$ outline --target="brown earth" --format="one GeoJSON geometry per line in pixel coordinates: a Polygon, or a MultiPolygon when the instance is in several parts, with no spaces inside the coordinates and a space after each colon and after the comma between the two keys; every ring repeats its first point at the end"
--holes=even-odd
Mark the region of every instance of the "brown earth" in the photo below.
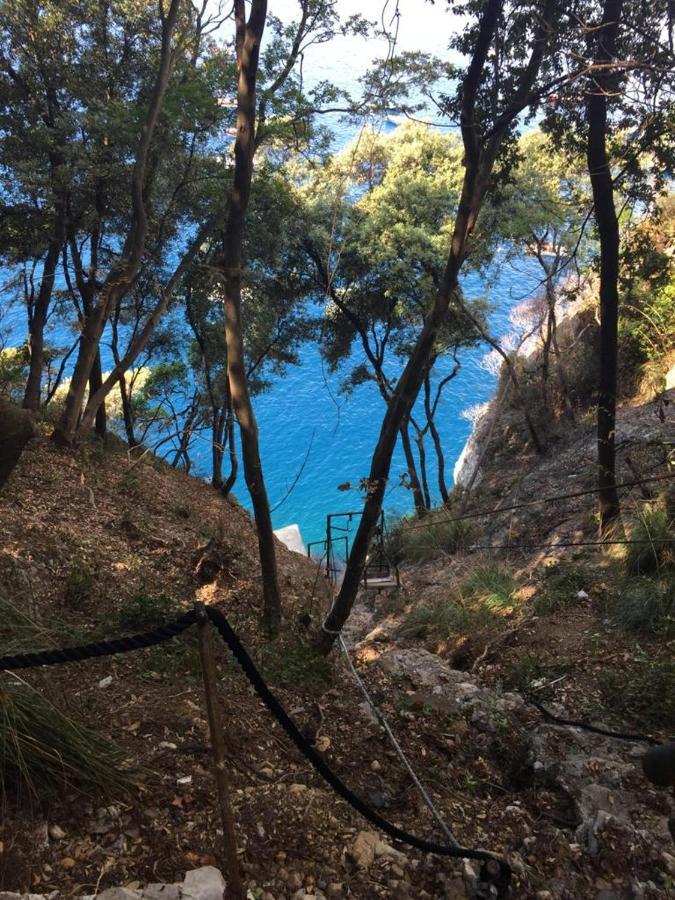
{"type": "MultiPolygon", "coordinates": [[[[340,657],[307,666],[308,650],[300,618],[309,611],[315,623],[328,595],[312,564],[278,546],[285,608],[284,636],[272,647],[262,639],[259,628],[260,592],[253,527],[246,512],[202,483],[150,459],[134,463],[120,445],[91,445],[67,453],[38,438],[30,444],[0,498],[0,579],[8,600],[40,623],[43,646],[80,642],[114,631],[126,610],[147,601],[178,612],[199,599],[223,609],[286,707],[344,780],[389,820],[420,836],[440,836],[380,727],[361,711],[362,697],[340,657]]],[[[69,788],[14,802],[7,791],[0,830],[0,889],[92,895],[108,885],[180,880],[187,869],[219,860],[218,815],[210,767],[209,740],[193,636],[150,651],[25,673],[25,678],[72,716],[119,744],[130,761],[145,768],[139,790],[103,799],[69,788]]],[[[597,898],[602,890],[627,890],[629,877],[654,884],[653,897],[667,897],[668,884],[658,846],[648,853],[616,844],[593,858],[577,851],[574,836],[576,821],[564,792],[531,779],[531,761],[523,757],[527,736],[541,719],[527,704],[505,714],[499,730],[488,730],[465,715],[416,700],[416,686],[369,663],[397,644],[393,629],[411,603],[419,602],[453,573],[436,562],[404,573],[400,597],[382,596],[361,604],[362,627],[380,625],[383,631],[360,645],[361,673],[459,841],[507,854],[515,865],[515,897],[541,897],[553,882],[568,884],[566,897],[597,898]]],[[[383,855],[365,868],[356,866],[352,851],[356,835],[371,827],[330,791],[288,742],[224,651],[219,652],[220,689],[242,868],[254,897],[291,898],[302,888],[347,897],[461,897],[457,864],[398,846],[407,859],[383,855]]],[[[527,621],[481,663],[479,675],[489,687],[504,684],[520,658],[536,643],[545,683],[566,676],[541,696],[563,703],[568,713],[606,714],[604,720],[637,728],[645,725],[637,712],[634,721],[612,715],[594,691],[594,667],[623,666],[632,642],[602,622],[601,587],[595,586],[588,603],[527,621]]],[[[635,761],[634,778],[648,824],[667,815],[667,797],[643,782],[635,761]]],[[[470,665],[496,634],[479,635],[463,667],[470,665]]],[[[509,632],[521,620],[519,611],[504,624],[509,632]]]]}

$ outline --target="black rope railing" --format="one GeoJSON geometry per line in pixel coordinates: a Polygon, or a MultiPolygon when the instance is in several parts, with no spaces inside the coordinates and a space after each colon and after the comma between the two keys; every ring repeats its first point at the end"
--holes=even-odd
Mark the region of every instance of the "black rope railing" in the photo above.
{"type": "Polygon", "coordinates": [[[191,610],[173,622],[158,627],[148,632],[114,639],[100,641],[74,647],[68,647],[31,653],[10,655],[0,658],[0,669],[10,671],[82,661],[95,658],[101,658],[148,648],[165,642],[181,634],[196,622],[196,612],[191,610]]]}
{"type": "MultiPolygon", "coordinates": [[[[427,853],[456,858],[476,860],[482,863],[479,879],[485,884],[493,885],[499,897],[505,896],[511,880],[511,868],[507,862],[492,852],[475,848],[446,846],[413,835],[387,821],[352,791],[330,767],[313,746],[301,733],[280,702],[267,685],[257,667],[223,614],[212,607],[206,607],[206,614],[237,661],[263,703],[303,755],[334,791],[351,805],[360,815],[394,839],[427,853]]],[[[176,620],[144,633],[77,646],[0,657],[0,670],[10,671],[77,662],[135,651],[157,645],[176,637],[197,622],[197,610],[191,610],[176,620]]]]}
{"type": "Polygon", "coordinates": [[[314,768],[333,789],[339,795],[367,820],[395,839],[428,853],[450,857],[477,860],[487,865],[483,874],[498,884],[509,885],[511,870],[507,862],[490,851],[464,847],[452,847],[432,842],[415,836],[388,822],[352,791],[327,764],[316,750],[301,733],[276,697],[268,687],[245,648],[223,614],[212,607],[207,607],[206,612],[262,701],[292,741],[314,768]]]}

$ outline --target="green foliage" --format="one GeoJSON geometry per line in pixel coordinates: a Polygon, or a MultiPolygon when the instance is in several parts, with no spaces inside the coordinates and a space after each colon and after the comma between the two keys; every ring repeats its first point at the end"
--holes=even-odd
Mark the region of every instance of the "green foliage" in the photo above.
{"type": "Polygon", "coordinates": [[[20,402],[23,396],[27,375],[29,358],[27,346],[5,348],[0,350],[0,399],[9,400],[15,402],[20,402]]]}
{"type": "Polygon", "coordinates": [[[280,685],[312,687],[319,690],[327,688],[332,682],[334,677],[333,660],[319,653],[311,643],[300,637],[296,637],[284,646],[276,645],[271,648],[269,656],[265,664],[265,673],[273,683],[280,685]]]}
{"type": "Polygon", "coordinates": [[[527,652],[507,664],[504,676],[505,685],[511,689],[527,693],[532,689],[534,683],[548,674],[549,669],[537,652],[527,652]]]}
{"type": "Polygon", "coordinates": [[[70,568],[66,576],[63,592],[64,600],[70,605],[75,607],[89,599],[97,586],[97,576],[95,572],[88,563],[82,561],[74,560],[71,564],[70,568]]]}
{"type": "Polygon", "coordinates": [[[417,563],[429,561],[444,554],[455,553],[470,544],[475,532],[471,524],[465,521],[449,521],[452,514],[443,507],[430,512],[422,519],[412,517],[403,519],[391,528],[387,540],[387,552],[392,561],[417,563]]]}
{"type": "Polygon", "coordinates": [[[135,773],[126,766],[122,752],[97,734],[77,724],[23,681],[3,677],[0,681],[0,803],[10,798],[16,799],[26,793],[37,799],[41,798],[45,788],[80,788],[86,790],[109,792],[126,791],[133,785],[135,773]]]}
{"type": "Polygon", "coordinates": [[[475,569],[462,584],[462,595],[469,601],[475,603],[491,612],[499,612],[512,608],[515,602],[515,594],[519,587],[518,583],[511,573],[499,567],[486,565],[475,569]]]}
{"type": "Polygon", "coordinates": [[[619,330],[621,359],[624,377],[633,379],[628,388],[640,387],[642,393],[650,398],[663,390],[666,370],[672,361],[672,351],[675,344],[675,264],[673,254],[675,243],[675,195],[672,191],[659,199],[651,214],[643,216],[632,228],[627,229],[624,242],[619,330]]]}
{"type": "Polygon", "coordinates": [[[445,640],[453,636],[472,633],[477,629],[487,625],[491,617],[486,607],[468,608],[460,599],[447,599],[417,606],[408,615],[397,631],[399,638],[410,639],[432,636],[440,640],[445,640]]]}
{"type": "Polygon", "coordinates": [[[643,634],[669,637],[675,633],[675,579],[671,577],[656,579],[646,576],[632,576],[622,580],[613,594],[609,604],[610,617],[621,627],[643,634]]]}
{"type": "Polygon", "coordinates": [[[653,572],[660,573],[675,570],[675,545],[669,542],[675,541],[675,523],[673,515],[672,499],[665,494],[657,500],[643,504],[628,527],[628,534],[631,541],[640,542],[628,545],[626,555],[626,564],[629,574],[636,575],[653,572]]]}
{"type": "Polygon", "coordinates": [[[494,622],[495,615],[509,611],[513,607],[518,584],[514,577],[503,568],[487,565],[474,569],[462,582],[458,591],[446,598],[414,607],[401,625],[398,633],[401,637],[408,638],[433,635],[442,641],[454,635],[469,634],[494,622]]]}
{"type": "MultiPolygon", "coordinates": [[[[135,779],[135,773],[126,765],[120,750],[93,732],[79,725],[19,677],[13,674],[0,677],[0,805],[10,798],[16,800],[27,794],[37,799],[42,797],[45,789],[61,787],[110,792],[129,789],[135,779]]],[[[56,632],[41,625],[35,616],[0,594],[0,655],[27,652],[43,647],[63,643],[68,636],[66,628],[59,628],[56,632]]]]}
{"type": "Polygon", "coordinates": [[[116,625],[119,631],[127,633],[146,631],[172,620],[182,613],[182,608],[176,600],[163,594],[151,594],[142,589],[133,595],[119,610],[116,617],[116,625]]]}
{"type": "Polygon", "coordinates": [[[579,566],[574,566],[561,562],[554,565],[548,566],[544,569],[543,576],[538,588],[535,600],[535,609],[538,614],[547,614],[560,610],[564,610],[578,602],[577,594],[583,590],[587,591],[593,577],[586,568],[579,566]]]}

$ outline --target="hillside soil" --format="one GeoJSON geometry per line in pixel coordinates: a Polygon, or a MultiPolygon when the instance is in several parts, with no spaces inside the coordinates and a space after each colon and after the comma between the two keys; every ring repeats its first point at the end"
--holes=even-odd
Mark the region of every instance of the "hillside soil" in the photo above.
{"type": "MultiPolygon", "coordinates": [[[[635,640],[609,626],[602,614],[602,575],[588,591],[589,599],[538,617],[527,612],[537,587],[524,594],[524,607],[500,621],[494,631],[441,646],[399,641],[396,629],[412,605],[443,589],[474,556],[404,570],[402,592],[363,598],[348,634],[362,675],[443,816],[463,844],[488,848],[509,857],[515,872],[514,896],[575,898],[668,897],[675,877],[675,852],[665,826],[673,799],[644,781],[638,763],[644,745],[634,742],[605,742],[542,722],[541,714],[518,693],[532,673],[522,661],[536,646],[540,695],[555,711],[640,730],[654,723],[608,708],[598,674],[627,670],[635,657],[635,640]],[[587,788],[597,782],[617,811],[598,822],[587,788]],[[468,671],[495,637],[473,673],[468,671]],[[583,774],[567,771],[570,758],[583,774]],[[581,778],[584,798],[575,793],[581,778]]],[[[303,617],[316,621],[328,602],[327,588],[312,563],[278,545],[285,613],[284,636],[272,646],[262,640],[256,539],[248,514],[203,483],[147,458],[134,462],[118,444],[92,444],[69,454],[38,438],[30,443],[0,498],[0,575],[4,599],[32,617],[40,647],[71,644],[133,631],[142,616],[173,618],[199,600],[222,608],[286,708],[348,785],[390,821],[420,836],[444,840],[339,654],[326,662],[312,655],[303,617]]],[[[191,634],[156,649],[21,674],[71,716],[115,742],[139,772],[139,788],[118,796],[93,796],[70,785],[15,797],[7,784],[0,833],[0,889],[67,896],[96,893],[108,886],[181,881],[186,870],[220,862],[219,824],[195,635],[191,634]]],[[[274,723],[224,649],[218,648],[219,687],[242,870],[252,896],[266,900],[305,896],[422,898],[465,897],[471,873],[454,862],[420,853],[383,837],[377,854],[368,852],[370,826],[322,782],[274,723]]],[[[533,496],[552,474],[542,471],[539,485],[519,479],[517,497],[533,496]]],[[[593,504],[587,500],[577,519],[560,515],[577,534],[593,504]]],[[[643,645],[644,653],[665,654],[668,649],[643,645]]],[[[524,572],[533,556],[517,560],[524,572]]],[[[486,478],[482,501],[492,498],[486,478]]]]}

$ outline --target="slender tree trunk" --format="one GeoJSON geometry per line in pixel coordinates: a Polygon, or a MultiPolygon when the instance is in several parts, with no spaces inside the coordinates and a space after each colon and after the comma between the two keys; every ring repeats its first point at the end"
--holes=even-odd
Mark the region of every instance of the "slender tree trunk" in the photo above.
{"type": "Polygon", "coordinates": [[[405,420],[400,427],[400,435],[410,482],[416,512],[419,517],[424,516],[427,511],[425,501],[416,466],[409,435],[409,420],[405,420]]]}
{"type": "MultiPolygon", "coordinates": [[[[438,333],[445,319],[451,299],[457,294],[459,274],[467,252],[468,241],[480,211],[503,135],[516,113],[501,116],[487,138],[481,141],[476,115],[476,101],[482,84],[484,67],[494,38],[502,8],[502,0],[487,0],[483,7],[474,52],[461,88],[460,122],[465,152],[465,174],[447,262],[436,297],[395,388],[385,414],[371,462],[367,496],[358,529],[355,535],[340,591],[316,638],[318,648],[327,654],[347,619],[358,592],[370,544],[380,516],[393,453],[401,423],[409,416],[424,379],[438,333]]],[[[555,0],[545,0],[535,36],[531,55],[508,110],[519,110],[530,92],[547,46],[556,5],[555,0]]]]}
{"type": "Polygon", "coordinates": [[[431,402],[431,393],[430,372],[426,374],[424,381],[424,402],[426,419],[437,459],[437,474],[439,490],[443,503],[448,504],[449,496],[445,479],[445,459],[440,436],[435,424],[435,413],[440,397],[440,393],[444,384],[454,377],[459,368],[457,363],[454,372],[442,380],[433,406],[431,402]]]}
{"type": "Polygon", "coordinates": [[[263,592],[263,620],[266,631],[272,637],[278,634],[281,616],[281,603],[277,572],[275,547],[270,508],[265,485],[260,454],[258,428],[251,402],[246,371],[241,317],[242,249],[246,212],[250,196],[255,146],[256,84],[260,46],[267,15],[267,0],[253,0],[248,23],[244,0],[235,0],[234,6],[236,30],[237,74],[237,136],[235,142],[235,165],[223,246],[224,311],[228,378],[233,408],[240,429],[245,480],[251,499],[257,529],[263,592]]]}
{"type": "Polygon", "coordinates": [[[64,220],[65,214],[62,209],[56,209],[57,221],[56,232],[48,248],[43,268],[40,287],[31,318],[28,344],[30,357],[28,377],[22,406],[35,412],[39,410],[41,402],[42,373],[44,366],[44,331],[52,295],[56,271],[65,235],[64,220]]]}
{"type": "MultiPolygon", "coordinates": [[[[597,425],[599,526],[601,535],[605,535],[611,523],[619,517],[620,507],[615,478],[615,433],[618,349],[618,319],[619,229],[614,200],[613,182],[606,144],[608,127],[607,97],[616,90],[616,75],[610,68],[599,69],[589,85],[586,107],[588,129],[587,162],[593,193],[595,218],[600,240],[600,346],[597,425]]],[[[596,62],[604,66],[617,56],[616,42],[623,0],[605,0],[601,27],[594,32],[596,62]]]]}
{"type": "Polygon", "coordinates": [[[122,376],[119,382],[120,395],[123,415],[123,419],[126,437],[130,448],[136,447],[137,443],[135,435],[134,420],[130,397],[125,376],[122,376]]]}
{"type": "Polygon", "coordinates": [[[424,431],[416,427],[416,433],[415,440],[418,452],[420,478],[426,511],[430,510],[432,505],[428,481],[426,462],[426,453],[424,445],[424,431]]]}
{"type": "MultiPolygon", "coordinates": [[[[89,380],[89,390],[90,396],[99,390],[102,383],[102,372],[100,352],[100,348],[97,349],[89,380]]],[[[96,412],[94,425],[96,434],[100,437],[105,437],[107,430],[107,418],[106,414],[105,403],[101,403],[96,412]]]]}
{"type": "Polygon", "coordinates": [[[146,347],[166,310],[179,282],[197,255],[204,242],[215,228],[215,219],[209,219],[200,229],[181,259],[169,280],[160,290],[160,297],[139,333],[132,340],[123,357],[116,359],[114,368],[99,385],[96,391],[90,394],[81,421],[81,431],[89,428],[105,398],[125,372],[132,366],[146,347]]]}
{"type": "MultiPolygon", "coordinates": [[[[79,424],[85,431],[94,422],[97,408],[91,409],[82,417],[82,410],[86,389],[99,349],[100,341],[108,318],[132,286],[140,268],[147,241],[148,221],[146,206],[149,189],[149,155],[152,141],[170,79],[173,62],[172,40],[182,0],[171,0],[168,12],[162,12],[162,40],[158,70],[138,146],[130,185],[132,212],[131,220],[119,260],[111,269],[98,295],[98,299],[85,314],[78,355],[63,412],[54,430],[53,439],[57,444],[68,445],[74,442],[79,424]]],[[[82,271],[76,276],[81,294],[94,294],[96,273],[91,273],[87,279],[82,271]]]]}
{"type": "Polygon", "coordinates": [[[238,474],[238,458],[236,445],[235,424],[235,419],[233,411],[228,409],[227,430],[227,434],[228,452],[230,460],[230,472],[227,479],[222,485],[221,490],[223,496],[227,497],[235,485],[238,474]]]}

